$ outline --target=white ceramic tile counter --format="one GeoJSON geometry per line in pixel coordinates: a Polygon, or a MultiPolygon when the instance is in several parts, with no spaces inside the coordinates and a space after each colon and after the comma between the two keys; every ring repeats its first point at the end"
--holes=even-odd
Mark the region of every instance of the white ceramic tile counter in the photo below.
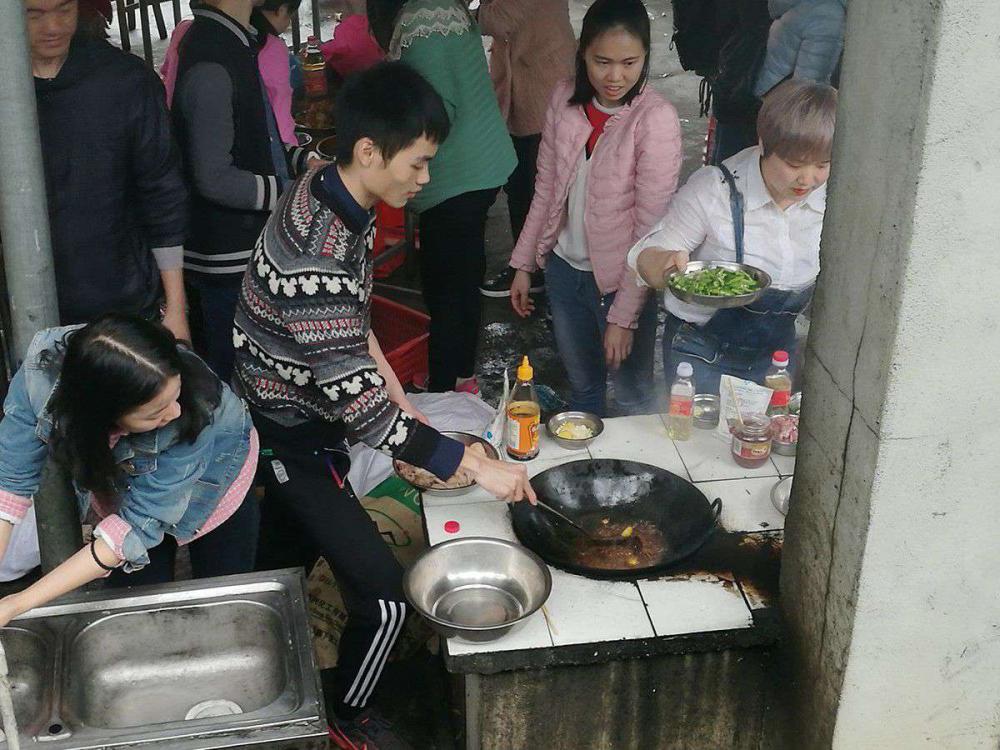
{"type": "MultiPolygon", "coordinates": [[[[598,581],[552,568],[553,589],[546,606],[546,618],[541,611],[506,636],[490,643],[475,644],[449,638],[446,649],[452,657],[612,642],[646,642],[650,639],[754,628],[753,612],[764,604],[757,595],[745,596],[740,584],[724,573],[677,576],[631,582],[598,581]]],[[[747,470],[736,465],[729,456],[728,444],[706,431],[694,430],[690,441],[676,443],[668,438],[664,419],[656,415],[605,420],[605,432],[585,451],[568,451],[544,436],[539,457],[525,464],[530,476],[562,463],[591,457],[629,459],[662,467],[696,483],[710,501],[719,496],[724,503],[719,525],[728,532],[772,532],[783,528],[783,517],[771,506],[770,491],[780,475],[793,469],[794,459],[778,464],[771,462],[759,469],[747,470]]],[[[507,505],[478,490],[463,496],[446,498],[424,495],[424,517],[431,545],[461,536],[482,535],[516,541],[507,505]],[[450,534],[444,529],[447,521],[458,521],[459,530],[450,534]]]]}

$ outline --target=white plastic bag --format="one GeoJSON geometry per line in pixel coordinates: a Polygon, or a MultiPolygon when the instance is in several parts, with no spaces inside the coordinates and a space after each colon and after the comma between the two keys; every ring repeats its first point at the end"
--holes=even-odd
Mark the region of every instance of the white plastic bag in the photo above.
{"type": "Polygon", "coordinates": [[[733,398],[734,393],[739,403],[739,412],[742,417],[746,417],[752,414],[765,414],[770,401],[772,390],[752,382],[727,375],[722,375],[720,385],[720,417],[717,429],[717,434],[728,440],[730,439],[730,423],[737,421],[737,406],[733,398]]]}
{"type": "Polygon", "coordinates": [[[510,394],[510,385],[508,372],[505,368],[502,396],[498,404],[494,418],[482,436],[495,447],[500,455],[503,455],[503,449],[505,438],[506,412],[510,394]]]}

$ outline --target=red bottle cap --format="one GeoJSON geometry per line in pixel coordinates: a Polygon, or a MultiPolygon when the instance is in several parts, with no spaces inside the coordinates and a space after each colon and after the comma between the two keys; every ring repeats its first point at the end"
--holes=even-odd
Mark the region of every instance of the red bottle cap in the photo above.
{"type": "Polygon", "coordinates": [[[774,352],[772,359],[772,364],[776,366],[786,366],[789,361],[789,356],[787,352],[783,350],[779,350],[774,352]]]}
{"type": "Polygon", "coordinates": [[[445,532],[451,534],[457,533],[460,529],[460,523],[454,520],[449,521],[445,522],[444,527],[445,532]]]}

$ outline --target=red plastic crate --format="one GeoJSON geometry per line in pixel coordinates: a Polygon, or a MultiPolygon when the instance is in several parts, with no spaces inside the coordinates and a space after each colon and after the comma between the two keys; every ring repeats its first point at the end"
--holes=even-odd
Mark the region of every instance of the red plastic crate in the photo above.
{"type": "MultiPolygon", "coordinates": [[[[374,257],[379,257],[384,251],[405,239],[405,219],[404,210],[400,208],[394,208],[380,201],[376,206],[376,230],[374,242],[374,257]]],[[[405,259],[405,253],[399,253],[386,261],[376,266],[374,274],[377,279],[385,278],[402,265],[405,259]]]]}
{"type": "Polygon", "coordinates": [[[388,362],[403,385],[410,383],[416,373],[428,371],[428,359],[429,317],[423,313],[380,296],[375,295],[372,299],[371,316],[371,327],[388,362]]]}

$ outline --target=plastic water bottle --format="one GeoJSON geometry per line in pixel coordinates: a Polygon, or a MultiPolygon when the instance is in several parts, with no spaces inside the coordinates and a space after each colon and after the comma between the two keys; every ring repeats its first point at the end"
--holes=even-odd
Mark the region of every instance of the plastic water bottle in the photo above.
{"type": "Polygon", "coordinates": [[[792,387],[792,380],[789,370],[789,356],[786,351],[778,350],[773,353],[771,366],[766,374],[764,385],[772,390],[772,395],[767,411],[768,416],[787,414],[792,387]]]}
{"type": "Polygon", "coordinates": [[[676,377],[670,390],[669,425],[668,432],[671,439],[679,441],[689,440],[691,434],[693,419],[693,400],[695,392],[692,380],[693,368],[689,362],[682,362],[677,366],[676,377]]]}

